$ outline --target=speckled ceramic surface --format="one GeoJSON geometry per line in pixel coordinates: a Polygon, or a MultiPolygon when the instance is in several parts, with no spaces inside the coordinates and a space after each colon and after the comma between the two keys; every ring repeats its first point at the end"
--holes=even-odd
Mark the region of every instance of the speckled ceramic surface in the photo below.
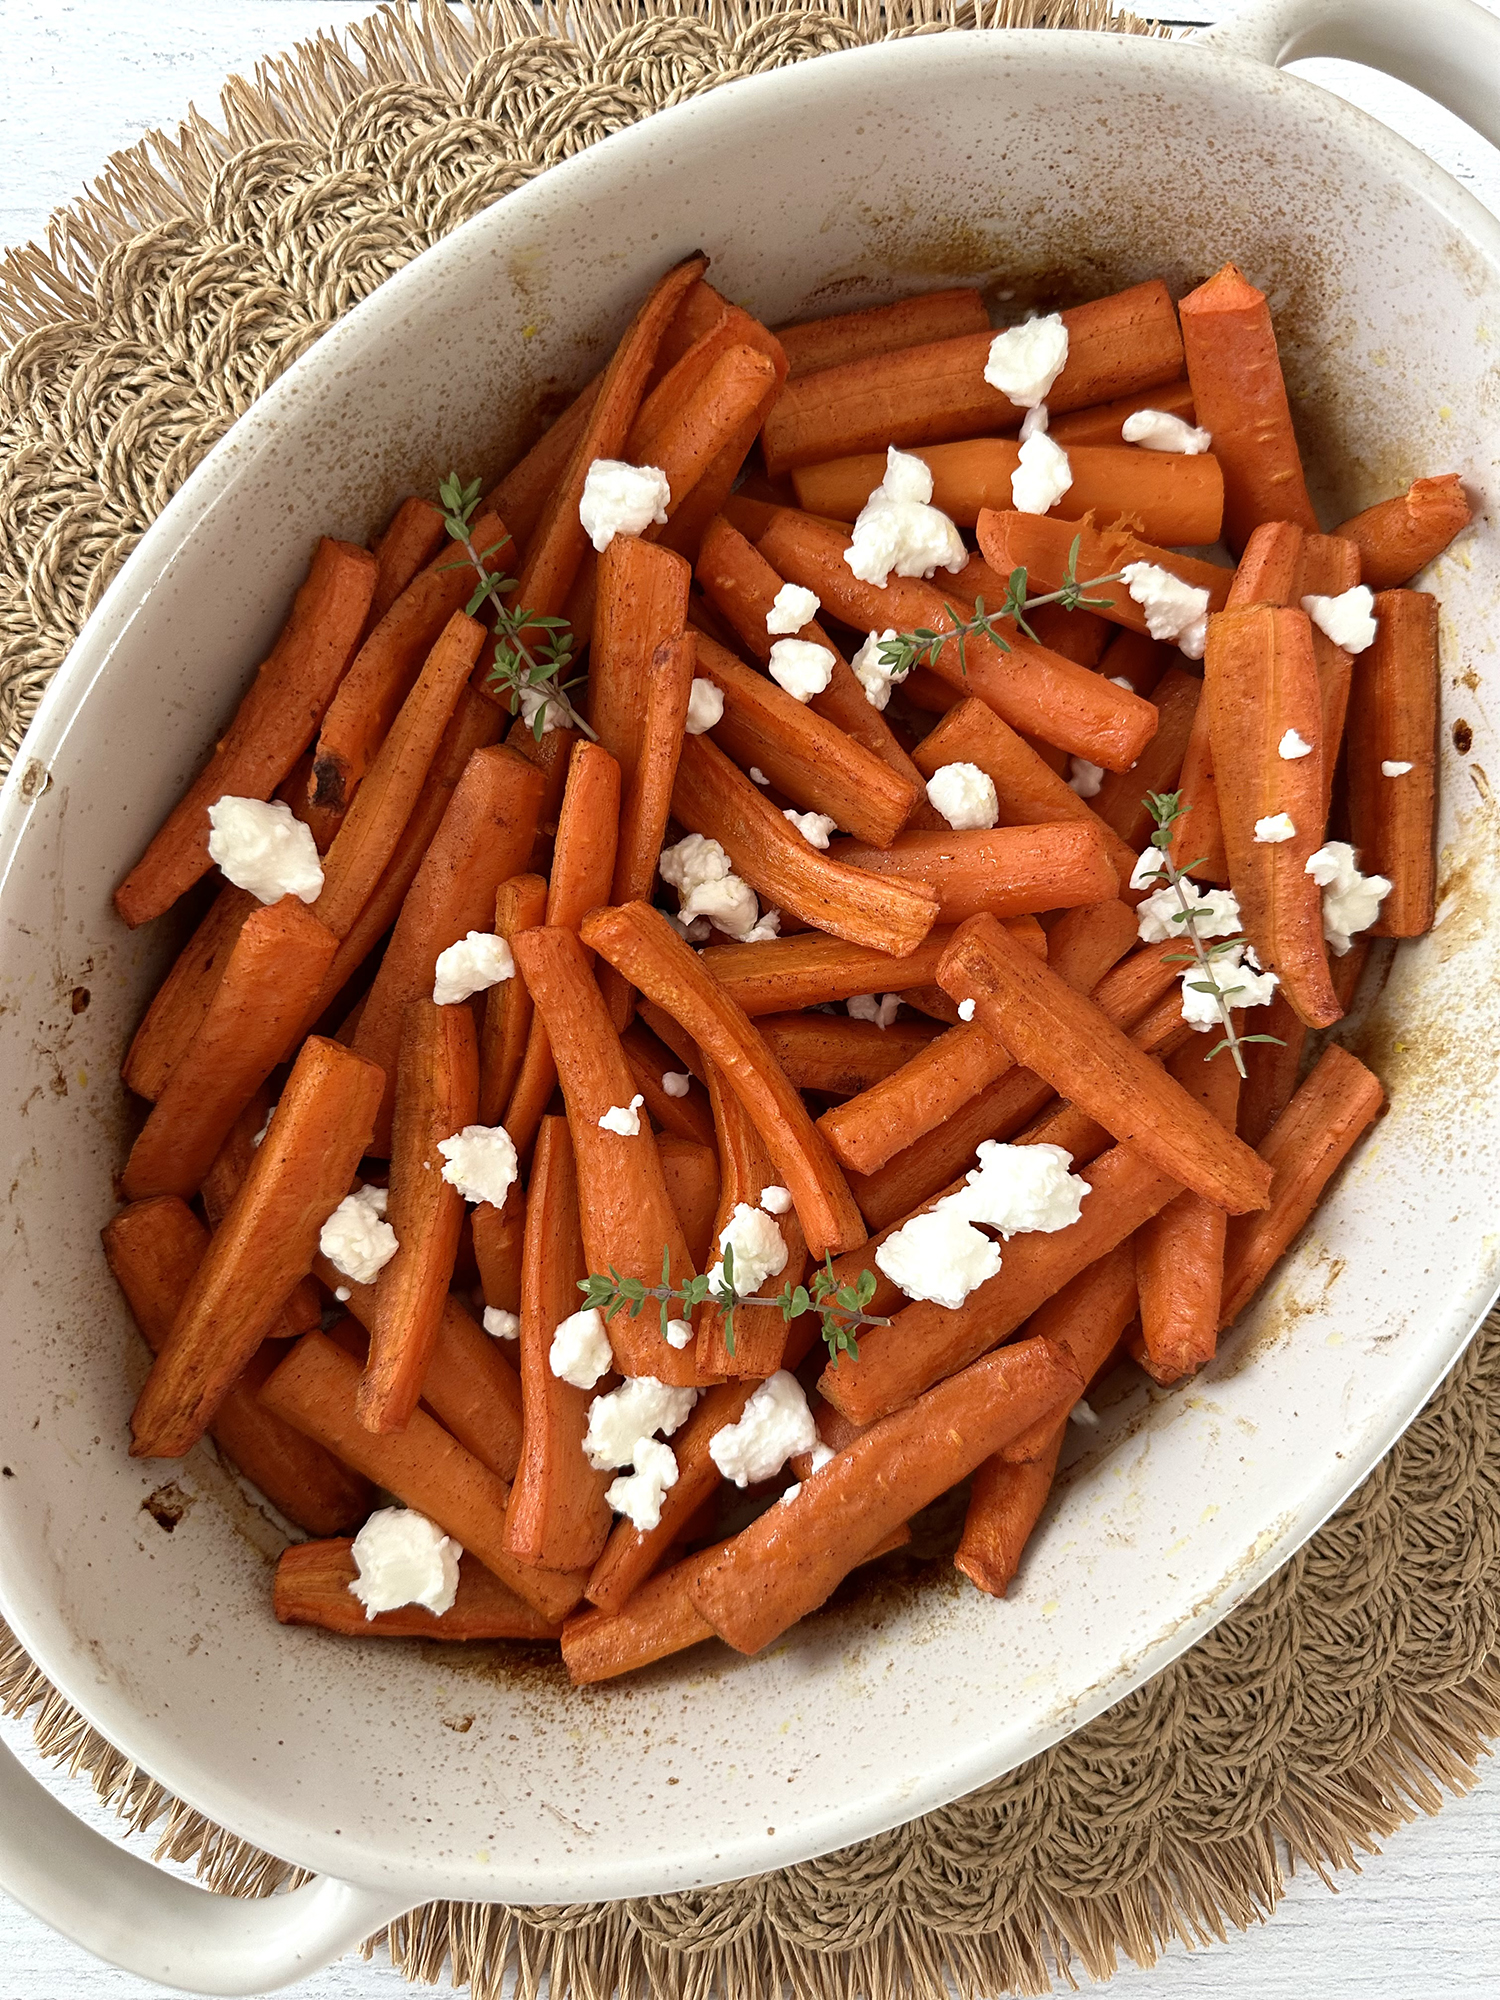
{"type": "Polygon", "coordinates": [[[1459,468],[1483,506],[1496,489],[1494,343],[1500,323],[1500,229],[1417,152],[1311,86],[1201,48],[1106,37],[1015,34],[912,39],[730,86],[585,153],[480,218],[402,273],[293,369],[194,476],[129,562],[47,697],[0,820],[0,1130],[6,1203],[0,1322],[0,1609],[52,1680],[113,1741],[197,1808],[278,1855],[396,1895],[557,1902],[660,1891],[766,1870],[868,1834],[982,1783],[1094,1714],[1181,1650],[1291,1552],[1370,1467],[1450,1363],[1496,1287],[1497,1018],[1495,728],[1487,695],[1500,568],[1489,514],[1436,569],[1445,643],[1441,928],[1401,958],[1356,1041],[1390,1086],[1394,1106],[1223,1358],[1182,1394],[1119,1412],[1072,1473],[1012,1598],[999,1605],[956,1582],[823,1617],[751,1663],[709,1647],[622,1685],[573,1693],[553,1671],[508,1672],[490,1653],[345,1643],[273,1623],[267,1583],[278,1536],[205,1453],[175,1467],[130,1461],[125,1422],[145,1361],[96,1249],[123,1131],[118,1055],[171,942],[122,930],[108,892],[194,769],[273,630],[317,532],[366,537],[401,493],[502,461],[539,388],[585,378],[643,288],[668,262],[701,244],[721,287],[771,321],[961,279],[997,283],[1017,299],[1102,292],[1157,272],[1181,289],[1232,255],[1271,289],[1305,437],[1332,520],[1424,473],[1459,468]],[[147,1501],[173,1481],[171,1533],[147,1501]]]}

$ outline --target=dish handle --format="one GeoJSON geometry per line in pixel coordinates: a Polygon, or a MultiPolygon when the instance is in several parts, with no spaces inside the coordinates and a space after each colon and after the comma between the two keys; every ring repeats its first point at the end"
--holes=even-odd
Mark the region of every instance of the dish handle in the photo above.
{"type": "Polygon", "coordinates": [[[1500,146],[1500,19],[1474,0],[1312,0],[1252,0],[1249,6],[1193,36],[1197,42],[1278,67],[1302,58],[1328,56],[1360,62],[1406,82],[1449,109],[1489,141],[1500,146]]]}
{"type": "Polygon", "coordinates": [[[328,1964],[413,1906],[414,1899],[320,1876],[291,1892],[262,1898],[236,1898],[206,1891],[117,1846],[76,1818],[0,1742],[0,1887],[42,1921],[105,1961],[143,1978],[202,1995],[245,1996],[286,1987],[328,1964]]]}

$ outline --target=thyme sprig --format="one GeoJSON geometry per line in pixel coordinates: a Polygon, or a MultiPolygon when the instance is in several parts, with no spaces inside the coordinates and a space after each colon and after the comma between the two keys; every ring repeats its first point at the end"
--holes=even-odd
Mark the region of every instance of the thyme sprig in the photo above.
{"type": "Polygon", "coordinates": [[[545,733],[549,708],[555,706],[563,721],[596,741],[595,734],[567,697],[567,689],[580,683],[563,679],[573,659],[574,636],[568,620],[503,602],[504,594],[514,590],[518,579],[487,567],[487,561],[511,540],[508,534],[482,551],[475,548],[470,530],[480,500],[482,481],[464,484],[454,472],[438,487],[447,534],[460,545],[478,580],[465,609],[468,616],[477,617],[488,602],[495,621],[496,651],[489,678],[492,685],[508,693],[511,713],[530,711],[530,725],[538,743],[545,733]]]}
{"type": "Polygon", "coordinates": [[[592,1273],[578,1283],[588,1305],[607,1320],[622,1310],[635,1320],[651,1301],[658,1302],[662,1335],[665,1340],[674,1305],[686,1313],[709,1301],[724,1312],[726,1347],[734,1356],[734,1312],[750,1305],[778,1307],[787,1323],[816,1309],[832,1363],[844,1353],[858,1360],[858,1333],[863,1327],[889,1325],[889,1319],[866,1312],[877,1286],[875,1274],[866,1268],[852,1284],[840,1284],[833,1270],[831,1254],[812,1277],[811,1286],[786,1284],[774,1298],[739,1294],[734,1287],[733,1244],[724,1245],[722,1276],[717,1284],[705,1273],[676,1286],[671,1282],[670,1253],[664,1248],[661,1284],[649,1286],[639,1279],[622,1275],[611,1264],[607,1274],[592,1273]]]}

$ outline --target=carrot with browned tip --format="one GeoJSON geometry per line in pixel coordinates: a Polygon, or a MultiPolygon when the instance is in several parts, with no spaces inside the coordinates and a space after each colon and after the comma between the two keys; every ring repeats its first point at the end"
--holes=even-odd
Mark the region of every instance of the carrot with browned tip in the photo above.
{"type": "Polygon", "coordinates": [[[979,292],[972,288],[956,288],[904,298],[889,305],[809,320],[775,329],[788,359],[790,380],[834,367],[905,348],[989,331],[989,317],[979,292]]]}
{"type": "Polygon", "coordinates": [[[711,1262],[714,1245],[714,1222],[720,1199],[719,1157],[715,1147],[662,1133],[658,1138],[658,1149],[670,1202],[679,1222],[694,1268],[704,1271],[711,1262]]]}
{"type": "Polygon", "coordinates": [[[403,500],[373,548],[377,563],[377,578],[361,637],[367,638],[393,604],[446,544],[443,509],[415,494],[403,500]]]}
{"type": "Polygon", "coordinates": [[[1350,834],[1364,873],[1385,876],[1392,885],[1373,928],[1374,935],[1396,937],[1420,936],[1432,927],[1435,898],[1434,828],[1439,674],[1437,600],[1423,591],[1383,590],[1375,599],[1376,640],[1355,662],[1355,694],[1347,746],[1346,773],[1350,834]]]}
{"type": "MultiPolygon", "coordinates": [[[[533,1008],[523,980],[515,976],[498,983],[487,992],[480,1041],[480,1077],[479,1122],[488,1125],[500,1124],[521,1067],[530,1032],[533,1008]]],[[[545,922],[548,885],[541,876],[522,873],[501,884],[496,896],[493,921],[495,934],[509,942],[518,931],[533,928],[545,922]]]]}
{"type": "MultiPolygon", "coordinates": [[[[1123,525],[1099,528],[1091,520],[1065,521],[1008,510],[984,510],[976,526],[980,548],[989,567],[1005,577],[1018,567],[1026,569],[1029,589],[1038,595],[1062,588],[1072,560],[1078,580],[1115,575],[1127,566],[1141,561],[1163,569],[1194,588],[1208,590],[1210,612],[1224,608],[1234,573],[1218,564],[1152,544],[1123,525]]],[[[1089,604],[1104,620],[1139,634],[1147,634],[1146,613],[1122,581],[1112,581],[1089,593],[1089,604]]]]}
{"type": "Polygon", "coordinates": [[[1442,552],[1473,517],[1459,474],[1449,474],[1415,480],[1407,492],[1371,506],[1338,527],[1334,535],[1350,540],[1359,548],[1361,563],[1361,581],[1378,593],[1408,583],[1420,569],[1442,552]]]}
{"type": "Polygon", "coordinates": [[[304,1044],[285,1086],[269,1130],[187,1293],[132,1415],[133,1456],[181,1457],[201,1436],[293,1286],[310,1270],[322,1224],[345,1194],[368,1141],[384,1078],[378,1068],[335,1043],[314,1036],[304,1044]]]}
{"type": "Polygon", "coordinates": [[[1261,1145],[1259,1154],[1273,1173],[1270,1205],[1259,1214],[1235,1219],[1230,1225],[1224,1254],[1224,1282],[1219,1317],[1221,1330],[1234,1322],[1311,1215],[1333,1175],[1355,1143],[1384,1107],[1385,1093],[1378,1078],[1345,1049],[1330,1044],[1261,1145]]]}
{"type": "Polygon", "coordinates": [[[658,646],[683,634],[686,625],[691,569],[681,555],[635,536],[615,535],[598,558],[594,628],[589,657],[588,718],[602,747],[617,758],[626,790],[634,776],[644,735],[653,657],[658,646]]]}
{"type": "Polygon", "coordinates": [[[1250,284],[1230,262],[1179,302],[1182,341],[1198,424],[1210,431],[1225,478],[1225,538],[1233,549],[1243,548],[1254,528],[1267,521],[1287,521],[1317,533],[1318,525],[1308,495],[1266,295],[1250,284]]]}
{"type": "Polygon", "coordinates": [[[228,885],[221,889],[154,996],[133,1037],[122,1066],[121,1076],[133,1093],[152,1101],[161,1096],[172,1070],[202,1025],[244,923],[260,905],[250,892],[228,885]]]}
{"type": "Polygon", "coordinates": [[[351,1589],[358,1575],[351,1538],[305,1542],[283,1550],[273,1580],[272,1608],[279,1623],[317,1627],[344,1637],[413,1638],[453,1642],[507,1639],[550,1640],[560,1636],[561,1626],[531,1607],[466,1551],[460,1556],[456,1601],[439,1615],[416,1603],[369,1615],[351,1589]]]}
{"type": "Polygon", "coordinates": [[[1067,1415],[1050,1423],[1040,1452],[1017,1463],[1001,1453],[990,1456],[974,1473],[962,1537],[953,1559],[955,1567],[986,1594],[1003,1598],[1020,1564],[1022,1555],[1050,1495],[1069,1421],[1067,1415]]]}
{"type": "MultiPolygon", "coordinates": [[[[312,1534],[331,1535],[361,1520],[374,1502],[371,1485],[260,1405],[258,1386],[275,1364],[279,1350],[263,1344],[223,1397],[211,1431],[215,1444],[284,1515],[312,1534]]],[[[101,1232],[106,1257],[142,1336],[154,1355],[162,1348],[208,1245],[208,1233],[178,1196],[160,1196],[120,1209],[101,1232]]]]}
{"type": "Polygon", "coordinates": [[[933,1021],[896,1020],[883,1027],[878,1022],[810,1011],[758,1017],[757,1027],[786,1076],[796,1089],[850,1098],[869,1091],[897,1073],[941,1038],[938,1025],[933,1021]]]}
{"type": "Polygon", "coordinates": [[[743,1103],[777,1170],[778,1183],[789,1188],[812,1255],[844,1250],[863,1240],[865,1229],[842,1175],[795,1090],[780,1071],[748,1017],[659,913],[643,903],[596,911],[582,925],[582,938],[684,1027],[710,1059],[721,1067],[743,1103]]]}
{"type": "Polygon", "coordinates": [[[644,1096],[646,1112],[663,1133],[709,1148],[716,1144],[713,1116],[703,1085],[688,1072],[688,1090],[678,1096],[668,1092],[664,1079],[670,1074],[680,1077],[686,1073],[675,1068],[677,1057],[639,1020],[622,1032],[621,1040],[636,1089],[644,1096]]]}
{"type": "Polygon", "coordinates": [[[1076,446],[1104,446],[1121,442],[1123,425],[1127,417],[1145,409],[1178,417],[1189,424],[1196,422],[1191,386],[1185,376],[1171,383],[1161,384],[1103,403],[1051,417],[1048,435],[1070,452],[1076,446]]]}
{"type": "Polygon", "coordinates": [[[546,506],[564,473],[597,401],[603,378],[600,374],[587,385],[485,497],[480,512],[494,512],[509,525],[518,552],[526,551],[546,506]]]}
{"type": "Polygon", "coordinates": [[[886,882],[928,887],[938,898],[937,921],[957,924],[982,910],[1003,917],[1118,901],[1121,885],[1103,828],[1081,822],[901,834],[884,849],[845,839],[830,844],[829,859],[876,876],[886,882]]]}
{"type": "Polygon", "coordinates": [[[935,980],[937,966],[952,934],[950,927],[936,927],[912,953],[900,957],[811,931],[751,944],[726,943],[707,946],[699,959],[743,1012],[751,1018],[838,1002],[870,992],[902,991],[910,985],[925,985],[935,980]]]}
{"type": "MultiPolygon", "coordinates": [[[[601,1124],[608,1112],[629,1109],[635,1092],[630,1068],[595,981],[588,951],[573,930],[550,926],[518,934],[512,949],[531,992],[539,1026],[550,1033],[575,1153],[584,1245],[590,1273],[614,1271],[652,1286],[661,1284],[664,1254],[669,1258],[672,1284],[680,1286],[695,1274],[683,1235],[668,1195],[654,1136],[644,1121],[632,1135],[601,1124]]],[[[607,1329],[623,1374],[651,1376],[683,1387],[694,1381],[691,1351],[675,1349],[664,1340],[655,1314],[633,1318],[617,1311],[607,1329]]]]}
{"type": "MultiPolygon", "coordinates": [[[[1203,687],[1201,678],[1181,667],[1168,668],[1151,695],[1159,717],[1157,732],[1132,771],[1107,773],[1091,803],[1095,813],[1116,835],[1124,847],[1135,855],[1147,844],[1155,823],[1145,800],[1147,793],[1162,793],[1177,789],[1203,687]]],[[[1130,881],[1133,865],[1121,877],[1122,887],[1130,881]]]]}
{"type": "Polygon", "coordinates": [[[115,908],[132,929],[161,914],[210,869],[208,808],[226,795],[268,800],[306,748],[335,695],[355,650],[376,583],[377,561],[367,550],[323,537],[286,623],[202,771],[153,837],[142,856],[114,893],[115,908]]]}

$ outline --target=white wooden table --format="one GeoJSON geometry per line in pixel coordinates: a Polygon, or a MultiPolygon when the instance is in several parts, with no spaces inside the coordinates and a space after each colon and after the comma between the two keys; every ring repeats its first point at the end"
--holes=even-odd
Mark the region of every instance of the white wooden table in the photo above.
{"type": "MultiPolygon", "coordinates": [[[[4,96],[0,103],[0,244],[41,236],[49,210],[79,190],[112,153],[156,127],[172,125],[190,101],[211,113],[224,77],[317,31],[359,19],[374,0],[0,0],[0,48],[4,49],[4,96]]],[[[1500,1785],[1491,1781],[1432,1820],[1414,1825],[1331,1896],[1314,1877],[1298,1878],[1270,1925],[1202,1953],[1173,1948],[1151,1972],[1126,1971],[1113,1986],[1119,2000],[1180,2000],[1210,1993],[1218,2000],[1447,2000],[1494,2000],[1500,1956],[1500,1785]]],[[[101,1965],[0,1897],[0,2000],[134,2000],[163,1990],[101,1965]]],[[[1398,128],[1500,211],[1500,154],[1406,87],[1345,64],[1319,61],[1298,66],[1398,128]]],[[[368,1965],[354,1958],[323,1971],[297,1990],[311,2000],[398,2000],[404,1986],[383,1956],[368,1965]]],[[[62,1797],[106,1832],[113,1829],[84,1781],[61,1778],[33,1756],[26,1725],[9,1721],[0,1733],[62,1797]]],[[[1175,20],[1212,20],[1227,7],[1159,0],[1155,11],[1175,20]]]]}

